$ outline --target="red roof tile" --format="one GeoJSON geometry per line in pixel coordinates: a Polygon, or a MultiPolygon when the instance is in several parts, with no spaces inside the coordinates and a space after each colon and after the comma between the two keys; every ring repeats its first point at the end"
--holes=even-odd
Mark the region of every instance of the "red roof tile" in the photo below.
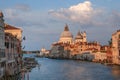
{"type": "Polygon", "coordinates": [[[8,24],[5,24],[5,30],[9,30],[14,29],[12,30],[16,29],[20,29],[21,28],[17,28],[8,24]]]}

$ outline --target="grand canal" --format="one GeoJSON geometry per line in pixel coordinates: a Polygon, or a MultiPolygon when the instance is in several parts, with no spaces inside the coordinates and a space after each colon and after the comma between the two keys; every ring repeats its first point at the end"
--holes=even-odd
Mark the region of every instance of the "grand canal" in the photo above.
{"type": "MultiPolygon", "coordinates": [[[[28,80],[28,76],[29,78],[29,80],[116,80],[120,80],[120,67],[118,66],[107,66],[97,63],[88,62],[82,61],[66,60],[59,60],[44,58],[36,58],[36,59],[41,66],[39,67],[33,68],[31,72],[28,73],[30,74],[26,74],[26,76],[25,80],[28,80]]],[[[32,56],[30,55],[23,55],[26,56],[32,56]]]]}

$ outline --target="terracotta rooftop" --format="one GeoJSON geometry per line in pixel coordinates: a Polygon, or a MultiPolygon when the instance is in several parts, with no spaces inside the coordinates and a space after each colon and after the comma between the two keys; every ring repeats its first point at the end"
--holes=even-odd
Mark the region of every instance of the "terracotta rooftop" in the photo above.
{"type": "Polygon", "coordinates": [[[11,30],[19,29],[20,31],[20,28],[17,28],[8,24],[5,23],[5,30],[9,30],[13,29],[11,30]]]}

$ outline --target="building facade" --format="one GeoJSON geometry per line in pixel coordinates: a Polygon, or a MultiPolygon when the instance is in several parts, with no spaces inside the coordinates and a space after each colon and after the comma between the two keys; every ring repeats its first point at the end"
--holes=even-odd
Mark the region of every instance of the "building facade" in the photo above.
{"type": "Polygon", "coordinates": [[[5,52],[7,61],[6,62],[6,75],[9,76],[17,75],[20,71],[19,60],[19,53],[18,55],[19,49],[19,41],[16,37],[9,33],[5,33],[5,48],[6,46],[5,52]]]}
{"type": "Polygon", "coordinates": [[[112,34],[112,47],[113,59],[113,63],[116,64],[120,64],[120,30],[117,30],[116,32],[112,34]]]}
{"type": "Polygon", "coordinates": [[[75,38],[75,43],[82,42],[87,42],[86,32],[81,32],[79,30],[75,38]]]}
{"type": "Polygon", "coordinates": [[[71,32],[70,33],[69,28],[67,24],[66,24],[64,28],[64,30],[61,34],[59,41],[56,43],[65,47],[63,48],[66,50],[70,50],[71,54],[71,55],[80,54],[84,52],[85,51],[91,50],[90,51],[92,50],[93,51],[100,51],[100,44],[97,42],[96,41],[92,42],[88,42],[87,40],[87,36],[85,31],[83,32],[78,31],[77,35],[76,35],[74,39],[73,36],[71,32]]]}
{"type": "Polygon", "coordinates": [[[92,61],[101,62],[106,62],[107,58],[107,54],[103,52],[95,52],[97,53],[92,53],[94,56],[94,60],[92,61]]]}
{"type": "Polygon", "coordinates": [[[18,39],[18,42],[19,44],[17,53],[19,54],[19,58],[22,59],[22,53],[21,55],[22,51],[21,50],[22,46],[21,41],[22,43],[22,29],[15,27],[5,23],[5,33],[10,33],[11,34],[18,39]]]}
{"type": "Polygon", "coordinates": [[[5,24],[5,33],[10,33],[14,36],[21,41],[22,41],[22,30],[20,28],[12,26],[6,23],[5,24]]]}
{"type": "Polygon", "coordinates": [[[4,43],[5,41],[4,36],[5,38],[4,29],[4,23],[3,14],[4,13],[0,12],[0,80],[5,74],[5,66],[6,62],[5,53],[5,47],[4,43]]]}
{"type": "Polygon", "coordinates": [[[66,59],[70,58],[70,51],[68,50],[64,50],[64,46],[57,44],[53,44],[50,52],[49,57],[54,58],[62,59],[66,59]]]}
{"type": "Polygon", "coordinates": [[[21,49],[22,31],[20,28],[17,28],[13,26],[6,24],[5,25],[5,52],[7,60],[6,63],[6,74],[8,77],[11,76],[18,75],[20,72],[22,65],[22,58],[21,49]]]}

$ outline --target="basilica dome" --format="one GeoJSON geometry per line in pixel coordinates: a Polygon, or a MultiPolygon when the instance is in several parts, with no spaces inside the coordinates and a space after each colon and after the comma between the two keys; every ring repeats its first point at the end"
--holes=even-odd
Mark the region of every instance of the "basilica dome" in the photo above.
{"type": "Polygon", "coordinates": [[[79,32],[81,31],[79,31],[76,36],[75,39],[83,39],[83,35],[79,32]]]}
{"type": "Polygon", "coordinates": [[[67,23],[66,25],[63,32],[61,33],[59,42],[66,43],[72,43],[73,39],[73,36],[69,30],[67,23]]]}
{"type": "Polygon", "coordinates": [[[73,38],[73,36],[69,30],[68,25],[66,25],[63,32],[62,32],[60,37],[63,38],[73,38]]]}

